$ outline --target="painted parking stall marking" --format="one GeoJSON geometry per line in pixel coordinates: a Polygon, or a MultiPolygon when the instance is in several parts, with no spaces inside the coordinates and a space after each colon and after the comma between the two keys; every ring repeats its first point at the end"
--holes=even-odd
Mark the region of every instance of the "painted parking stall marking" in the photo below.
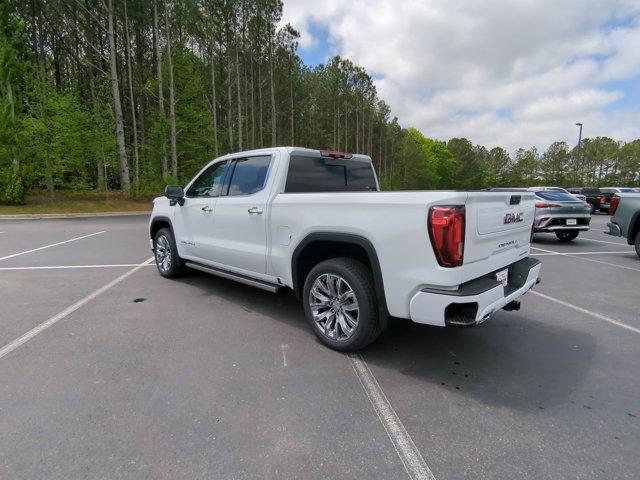
{"type": "Polygon", "coordinates": [[[409,477],[413,480],[436,480],[433,474],[384,393],[378,382],[361,355],[356,353],[350,353],[349,357],[353,369],[394,447],[409,477]]]}
{"type": "Polygon", "coordinates": [[[640,329],[603,315],[578,306],[570,303],[533,290],[530,290],[532,294],[545,299],[587,315],[633,332],[639,334],[640,334],[640,329]]]}
{"type": "Polygon", "coordinates": [[[75,303],[24,334],[11,342],[0,349],[0,359],[12,352],[39,334],[51,327],[94,299],[110,289],[154,260],[153,256],[144,262],[138,265],[75,303]]]}
{"type": "Polygon", "coordinates": [[[107,231],[101,231],[77,237],[63,241],[47,245],[33,249],[13,254],[2,257],[0,257],[0,261],[12,258],[34,252],[46,249],[60,245],[91,237],[105,233],[107,231]]]}
{"type": "MultiPolygon", "coordinates": [[[[532,250],[536,250],[550,254],[568,257],[582,260],[606,265],[622,269],[640,272],[640,269],[617,264],[594,259],[577,256],[573,253],[560,252],[544,249],[537,247],[531,247],[532,250]]],[[[630,254],[633,250],[629,250],[630,254]]],[[[611,251],[607,253],[612,253],[611,251]]]]}
{"type": "MultiPolygon", "coordinates": [[[[135,267],[140,264],[98,264],[96,265],[69,265],[47,266],[40,266],[18,267],[0,267],[0,271],[12,271],[35,270],[46,270],[69,269],[84,269],[107,268],[118,268],[135,267]]],[[[154,264],[147,264],[143,266],[154,266],[154,264]]]]}

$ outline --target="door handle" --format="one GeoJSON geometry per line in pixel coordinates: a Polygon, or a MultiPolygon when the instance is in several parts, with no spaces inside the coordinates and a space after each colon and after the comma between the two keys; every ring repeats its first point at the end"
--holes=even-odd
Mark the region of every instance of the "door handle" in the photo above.
{"type": "Polygon", "coordinates": [[[213,211],[211,207],[207,205],[207,206],[202,207],[202,211],[206,213],[209,213],[213,211]]]}
{"type": "Polygon", "coordinates": [[[262,214],[263,212],[263,210],[257,207],[251,207],[253,208],[249,208],[248,211],[249,214],[262,214]]]}

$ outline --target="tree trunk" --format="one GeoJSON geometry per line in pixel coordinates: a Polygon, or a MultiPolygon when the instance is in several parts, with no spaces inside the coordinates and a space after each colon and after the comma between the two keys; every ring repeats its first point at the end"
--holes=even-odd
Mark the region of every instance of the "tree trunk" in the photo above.
{"type": "Polygon", "coordinates": [[[234,150],[233,134],[232,103],[232,81],[231,77],[232,67],[231,51],[229,46],[229,42],[227,42],[227,119],[228,125],[229,147],[229,152],[234,150]]]}
{"type": "Polygon", "coordinates": [[[255,137],[256,131],[255,101],[254,90],[255,90],[254,81],[254,60],[252,55],[250,61],[251,68],[250,73],[251,107],[251,147],[256,149],[256,139],[255,137]]]}
{"type": "Polygon", "coordinates": [[[132,69],[131,48],[128,22],[127,1],[125,0],[124,1],[125,38],[126,44],[126,54],[128,78],[132,122],[134,149],[134,182],[136,194],[139,192],[139,160],[138,137],[136,111],[136,107],[133,89],[133,80],[132,69]]]}
{"type": "Polygon", "coordinates": [[[217,124],[217,98],[216,93],[215,70],[215,51],[214,46],[212,41],[211,46],[211,77],[212,99],[212,109],[213,125],[214,147],[214,154],[217,158],[218,154],[217,124]]]}
{"type": "MultiPolygon", "coordinates": [[[[159,42],[158,13],[157,4],[157,0],[154,0],[153,9],[153,43],[156,60],[156,64],[158,88],[158,106],[162,127],[164,127],[164,103],[163,84],[162,65],[161,52],[159,42]]],[[[161,144],[162,166],[162,177],[166,179],[168,172],[168,159],[166,154],[164,134],[162,137],[161,144]]]]}
{"type": "Polygon", "coordinates": [[[241,97],[240,74],[239,55],[238,51],[238,47],[236,44],[235,51],[235,59],[236,81],[237,106],[238,124],[238,147],[239,151],[243,151],[243,134],[242,127],[243,123],[242,114],[242,101],[241,97]]]}
{"type": "Polygon", "coordinates": [[[263,108],[262,89],[262,85],[261,66],[258,62],[258,117],[259,139],[259,145],[261,149],[264,145],[263,126],[263,113],[262,106],[263,108]]]}
{"type": "MultiPolygon", "coordinates": [[[[93,66],[89,66],[89,85],[93,120],[93,128],[95,137],[97,141],[99,134],[99,126],[97,120],[97,104],[95,90],[95,83],[93,66]]],[[[98,190],[105,190],[104,163],[103,159],[104,155],[99,142],[96,142],[97,146],[95,151],[96,157],[97,179],[97,186],[98,190]]]]}
{"type": "Polygon", "coordinates": [[[293,66],[291,70],[290,89],[290,118],[291,140],[291,146],[295,146],[294,118],[295,111],[294,108],[294,101],[293,78],[293,66]]]}
{"type": "Polygon", "coordinates": [[[177,141],[175,102],[174,77],[171,46],[171,26],[169,16],[169,8],[165,2],[165,22],[167,51],[167,58],[169,73],[169,112],[170,116],[171,144],[171,156],[172,174],[174,178],[178,177],[177,141]]]}
{"type": "Polygon", "coordinates": [[[120,96],[117,68],[116,50],[114,34],[113,9],[113,4],[112,0],[108,0],[108,36],[110,48],[110,69],[114,107],[114,112],[116,127],[116,135],[117,147],[120,169],[120,181],[122,192],[125,197],[129,197],[131,192],[129,173],[128,161],[125,142],[123,120],[122,108],[120,96]]]}
{"type": "Polygon", "coordinates": [[[270,80],[271,113],[271,146],[275,147],[277,143],[276,118],[275,88],[274,82],[273,67],[273,53],[272,36],[270,33],[269,38],[269,58],[270,80]]]}

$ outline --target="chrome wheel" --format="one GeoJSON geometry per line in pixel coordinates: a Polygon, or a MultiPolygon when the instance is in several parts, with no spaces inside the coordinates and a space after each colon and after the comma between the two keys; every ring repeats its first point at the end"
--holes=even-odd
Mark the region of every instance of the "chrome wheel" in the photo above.
{"type": "Polygon", "coordinates": [[[170,270],[171,266],[171,247],[169,239],[165,235],[161,235],[157,238],[155,250],[155,255],[156,263],[158,267],[162,272],[166,272],[170,270]]]}
{"type": "Polygon", "coordinates": [[[309,293],[309,304],[315,325],[323,335],[334,340],[345,340],[351,337],[357,328],[359,317],[359,307],[355,293],[346,280],[337,274],[321,274],[314,282],[309,293]]]}

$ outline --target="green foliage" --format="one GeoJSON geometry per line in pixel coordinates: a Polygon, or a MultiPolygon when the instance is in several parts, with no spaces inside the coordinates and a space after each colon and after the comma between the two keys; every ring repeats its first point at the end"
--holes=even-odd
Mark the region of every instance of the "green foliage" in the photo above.
{"type": "Polygon", "coordinates": [[[15,172],[9,169],[0,170],[0,204],[15,205],[24,204],[25,198],[25,190],[22,178],[18,172],[15,172]]]}
{"type": "MultiPolygon", "coordinates": [[[[217,154],[276,145],[295,145],[370,154],[384,189],[474,189],[498,186],[640,184],[640,139],[625,144],[606,137],[584,140],[580,148],[570,149],[565,142],[555,142],[541,156],[536,149],[519,149],[511,155],[500,146],[490,150],[465,138],[451,138],[447,143],[429,138],[414,128],[402,128],[386,103],[379,98],[371,75],[347,58],[335,57],[311,69],[297,55],[299,33],[289,25],[282,25],[282,0],[233,1],[158,0],[159,21],[156,29],[151,1],[131,0],[127,4],[127,25],[130,41],[131,63],[127,54],[123,2],[113,2],[117,36],[115,54],[130,174],[139,196],[160,195],[166,183],[185,184],[192,175],[217,154]],[[169,113],[169,69],[167,41],[170,32],[173,69],[178,178],[163,178],[163,163],[171,163],[171,119],[169,113]],[[136,149],[140,160],[139,170],[132,167],[136,149]],[[158,42],[161,61],[157,62],[154,40],[158,42]]],[[[21,202],[27,189],[58,190],[119,190],[123,175],[116,149],[116,125],[105,11],[100,0],[86,0],[82,9],[61,8],[58,1],[31,2],[28,9],[15,0],[0,0],[0,165],[3,202],[21,202]]]]}

